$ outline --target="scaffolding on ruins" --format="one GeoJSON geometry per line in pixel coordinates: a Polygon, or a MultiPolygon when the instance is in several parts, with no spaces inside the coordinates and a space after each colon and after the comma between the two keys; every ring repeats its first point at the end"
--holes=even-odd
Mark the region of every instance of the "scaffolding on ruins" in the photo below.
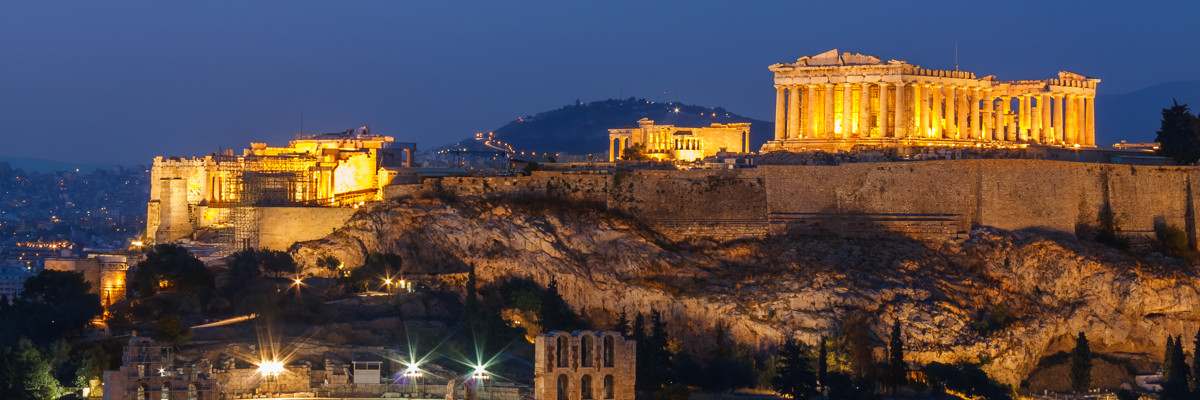
{"type": "Polygon", "coordinates": [[[312,167],[318,164],[316,157],[296,154],[265,156],[237,156],[225,154],[214,156],[216,174],[213,179],[214,201],[210,206],[230,208],[228,220],[230,227],[221,232],[220,241],[231,245],[232,251],[258,247],[258,207],[271,206],[305,205],[316,197],[317,189],[312,167]]]}

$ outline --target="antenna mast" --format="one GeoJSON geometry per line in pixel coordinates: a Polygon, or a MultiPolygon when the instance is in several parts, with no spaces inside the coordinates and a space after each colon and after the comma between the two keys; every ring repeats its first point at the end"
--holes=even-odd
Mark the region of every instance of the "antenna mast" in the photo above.
{"type": "Polygon", "coordinates": [[[959,71],[958,54],[958,43],[956,39],[955,41],[955,71],[959,71]]]}

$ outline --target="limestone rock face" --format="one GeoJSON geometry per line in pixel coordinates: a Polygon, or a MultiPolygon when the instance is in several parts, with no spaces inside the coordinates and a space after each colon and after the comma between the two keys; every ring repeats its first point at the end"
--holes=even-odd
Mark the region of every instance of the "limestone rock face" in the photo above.
{"type": "Polygon", "coordinates": [[[1095,353],[1127,353],[1160,358],[1167,334],[1192,335],[1200,318],[1200,293],[1191,267],[1180,267],[1164,257],[1136,260],[1101,245],[1067,236],[1038,232],[1005,232],[978,227],[961,243],[927,244],[903,238],[774,237],[756,241],[711,242],[707,241],[671,242],[635,221],[597,209],[546,200],[463,200],[409,199],[377,205],[351,219],[346,225],[323,239],[295,244],[291,250],[298,263],[319,275],[315,260],[331,254],[351,268],[361,264],[369,252],[393,252],[404,258],[406,271],[431,274],[462,273],[472,263],[481,282],[524,276],[545,285],[554,279],[567,303],[605,329],[620,310],[648,312],[652,307],[664,312],[670,333],[689,348],[705,348],[712,345],[711,329],[722,321],[736,340],[764,349],[775,345],[790,334],[810,344],[837,331],[850,314],[866,315],[876,338],[884,338],[895,318],[901,321],[908,359],[918,362],[989,361],[983,369],[1002,382],[1016,384],[1026,377],[1043,355],[1071,349],[1076,332],[1086,332],[1095,353]],[[985,327],[980,322],[1005,311],[1015,318],[985,327]]]}

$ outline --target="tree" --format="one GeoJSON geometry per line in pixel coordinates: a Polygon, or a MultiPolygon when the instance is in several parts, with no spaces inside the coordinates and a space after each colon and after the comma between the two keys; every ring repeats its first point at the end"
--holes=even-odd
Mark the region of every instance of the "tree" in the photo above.
{"type": "Polygon", "coordinates": [[[616,323],[613,330],[615,330],[625,337],[629,336],[630,323],[628,319],[626,311],[623,306],[616,323]]]}
{"type": "Polygon", "coordinates": [[[907,365],[903,359],[903,345],[899,321],[895,320],[889,342],[889,360],[888,369],[885,379],[892,390],[904,386],[907,382],[907,365]]]}
{"type": "Polygon", "coordinates": [[[1200,157],[1200,123],[1195,115],[1190,114],[1187,104],[1180,105],[1177,101],[1173,100],[1173,107],[1162,110],[1162,121],[1155,140],[1160,144],[1157,154],[1161,156],[1172,158],[1177,164],[1186,165],[1195,163],[1200,157]]]}
{"type": "Polygon", "coordinates": [[[772,388],[779,393],[797,399],[807,398],[817,394],[817,377],[811,369],[812,362],[810,350],[797,340],[793,338],[784,343],[781,349],[777,365],[777,375],[772,381],[772,388]]]}
{"type": "Polygon", "coordinates": [[[6,347],[0,350],[0,398],[9,399],[29,399],[46,400],[59,398],[60,384],[52,375],[52,367],[45,356],[38,351],[30,340],[21,338],[15,348],[6,347]]]}
{"type": "Polygon", "coordinates": [[[155,332],[152,338],[157,342],[163,345],[169,345],[177,347],[185,345],[189,342],[193,335],[193,331],[191,327],[185,326],[179,316],[169,316],[171,317],[162,318],[157,321],[155,325],[155,332]]]}
{"type": "Polygon", "coordinates": [[[1194,392],[1200,393],[1200,330],[1199,328],[1193,342],[1193,363],[1191,373],[1192,388],[1194,392]]]}
{"type": "Polygon", "coordinates": [[[621,159],[627,161],[646,161],[650,159],[645,153],[645,147],[641,144],[636,144],[621,151],[621,159]]]}
{"type": "Polygon", "coordinates": [[[633,324],[631,330],[630,337],[636,341],[640,342],[645,339],[645,319],[643,314],[639,311],[635,316],[633,324]]]}
{"type": "Polygon", "coordinates": [[[168,290],[174,290],[187,293],[194,293],[213,288],[214,280],[212,275],[201,261],[193,256],[182,246],[171,244],[161,244],[153,247],[146,255],[146,259],[138,263],[131,274],[130,282],[141,297],[150,297],[159,291],[168,290]]]}
{"type": "Polygon", "coordinates": [[[828,366],[827,337],[821,336],[817,364],[817,376],[819,386],[824,386],[827,384],[828,366]]]}
{"type": "Polygon", "coordinates": [[[1083,332],[1079,332],[1075,346],[1071,353],[1070,376],[1072,389],[1077,392],[1084,392],[1091,388],[1092,380],[1091,376],[1092,364],[1092,355],[1087,338],[1083,332]]]}
{"type": "Polygon", "coordinates": [[[338,271],[339,268],[343,267],[342,262],[337,258],[333,256],[325,256],[318,259],[316,263],[321,268],[327,271],[330,276],[339,276],[338,271]]]}
{"type": "Polygon", "coordinates": [[[1163,387],[1160,398],[1164,400],[1184,400],[1190,398],[1189,393],[1187,379],[1189,370],[1182,350],[1181,337],[1177,336],[1173,337],[1168,336],[1164,357],[1163,372],[1163,387]]]}
{"type": "Polygon", "coordinates": [[[44,270],[26,280],[18,302],[5,310],[0,328],[5,334],[6,343],[14,343],[18,337],[28,337],[41,344],[49,343],[69,335],[80,333],[92,320],[103,312],[98,295],[89,292],[90,286],[79,272],[44,270]]]}

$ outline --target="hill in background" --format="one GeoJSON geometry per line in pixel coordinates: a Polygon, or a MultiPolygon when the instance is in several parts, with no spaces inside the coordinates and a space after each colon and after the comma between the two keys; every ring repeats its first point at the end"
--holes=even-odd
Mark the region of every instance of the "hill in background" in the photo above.
{"type": "Polygon", "coordinates": [[[1097,95],[1096,113],[1097,144],[1104,147],[1121,140],[1132,142],[1152,142],[1161,124],[1161,110],[1172,106],[1172,99],[1176,99],[1181,104],[1188,104],[1194,113],[1200,108],[1200,80],[1167,83],[1124,94],[1110,95],[1097,95]]]}
{"type": "MultiPolygon", "coordinates": [[[[751,122],[750,150],[755,151],[773,135],[773,123],[745,117],[728,111],[721,107],[709,107],[672,102],[660,103],[631,97],[627,99],[613,99],[575,104],[525,117],[512,121],[494,131],[495,138],[509,144],[515,151],[556,152],[575,154],[606,154],[608,147],[608,129],[637,125],[638,119],[649,118],[659,124],[672,124],[678,126],[708,126],[713,123],[751,122]]],[[[474,137],[446,146],[444,148],[469,148],[477,146],[474,137]]]]}

